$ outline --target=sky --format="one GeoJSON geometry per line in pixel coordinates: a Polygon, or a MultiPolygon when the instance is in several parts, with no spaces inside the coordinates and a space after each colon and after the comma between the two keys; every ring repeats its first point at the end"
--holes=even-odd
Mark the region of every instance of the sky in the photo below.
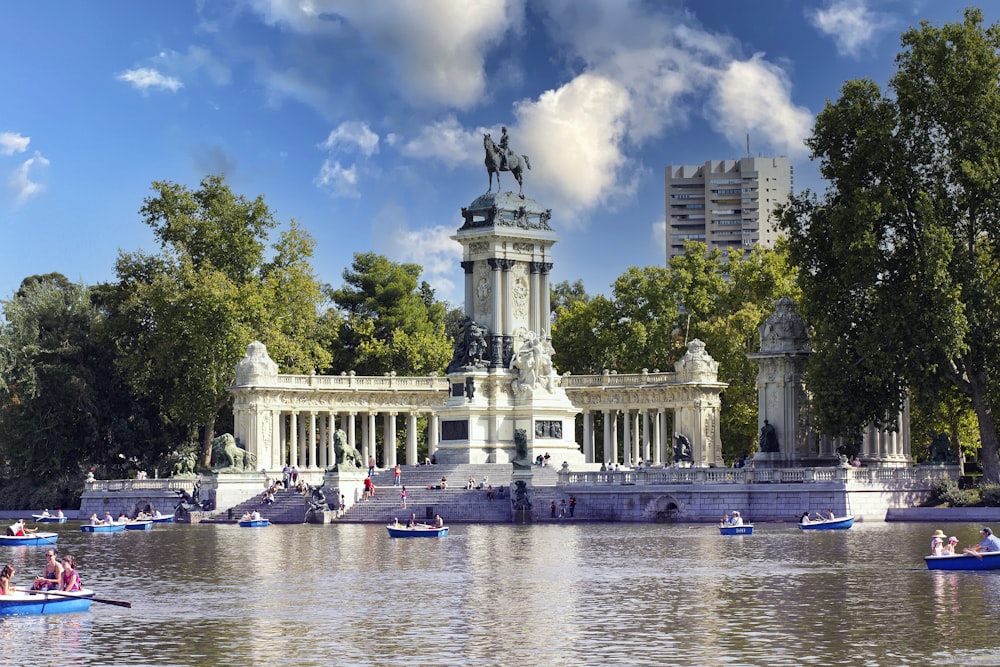
{"type": "MultiPolygon", "coordinates": [[[[271,240],[294,219],[316,242],[313,264],[317,278],[338,288],[356,253],[373,251],[399,262],[417,262],[440,299],[461,305],[461,246],[450,238],[462,224],[461,209],[488,190],[482,136],[508,126],[511,148],[531,159],[523,193],[552,211],[551,225],[561,240],[554,246],[552,281],[582,280],[588,293],[609,293],[612,282],[631,266],[664,265],[664,167],[751,156],[789,156],[793,162],[795,191],[824,189],[804,144],[818,113],[848,79],[869,78],[884,87],[892,74],[902,32],[926,20],[935,25],[960,21],[966,4],[944,0],[714,0],[163,0],[0,2],[0,258],[0,299],[10,298],[25,277],[57,271],[87,286],[114,280],[118,253],[159,250],[139,211],[154,181],[170,181],[195,189],[206,175],[222,174],[235,193],[264,199],[280,223],[271,240]]],[[[987,24],[1000,20],[1000,9],[986,3],[987,24]]],[[[503,173],[502,190],[517,190],[511,174],[503,173]]]]}

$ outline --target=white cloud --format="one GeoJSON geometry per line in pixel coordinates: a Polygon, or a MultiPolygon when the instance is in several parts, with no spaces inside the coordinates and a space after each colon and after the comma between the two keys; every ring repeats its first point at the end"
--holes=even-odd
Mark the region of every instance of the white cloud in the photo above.
{"type": "Polygon", "coordinates": [[[364,156],[369,157],[378,152],[379,135],[371,131],[367,123],[356,121],[348,121],[342,123],[336,128],[330,132],[327,138],[320,146],[330,151],[335,150],[338,146],[356,147],[364,156]]]}
{"type": "Polygon", "coordinates": [[[327,191],[335,197],[354,198],[360,197],[358,186],[359,181],[356,166],[353,165],[345,169],[339,162],[326,159],[323,163],[314,181],[317,186],[327,191]]]}
{"type": "Polygon", "coordinates": [[[16,169],[10,175],[8,179],[8,185],[15,194],[15,203],[20,204],[37,195],[43,191],[43,186],[31,179],[35,177],[35,172],[46,167],[50,164],[49,160],[36,151],[32,157],[26,160],[16,169]]]}
{"type": "Polygon", "coordinates": [[[621,172],[627,161],[622,146],[628,113],[632,103],[631,94],[620,84],[602,76],[583,74],[557,90],[547,91],[535,101],[522,101],[515,111],[520,125],[512,134],[511,148],[520,153],[519,144],[531,146],[533,154],[529,155],[533,170],[527,178],[532,178],[558,202],[559,208],[571,213],[597,205],[615,194],[623,194],[625,187],[621,172]]]}
{"type": "Polygon", "coordinates": [[[661,219],[651,224],[651,237],[656,247],[662,248],[666,248],[666,223],[665,219],[661,219]]]}
{"type": "Polygon", "coordinates": [[[202,47],[191,45],[185,53],[169,49],[159,52],[153,60],[159,68],[188,78],[202,72],[204,72],[216,85],[224,85],[229,83],[231,79],[231,69],[227,64],[218,59],[209,51],[202,47]]]}
{"type": "Polygon", "coordinates": [[[175,92],[184,86],[180,80],[170,76],[167,76],[155,69],[143,67],[138,69],[127,70],[116,77],[119,80],[129,83],[135,88],[144,92],[153,89],[170,90],[168,91],[175,92]]]}
{"type": "Polygon", "coordinates": [[[403,155],[414,158],[440,158],[450,167],[471,163],[482,158],[480,154],[483,144],[482,134],[486,131],[481,128],[469,131],[465,129],[454,116],[449,116],[444,119],[422,128],[414,138],[402,144],[401,151],[403,155]]]}
{"type": "Polygon", "coordinates": [[[435,290],[435,297],[459,307],[464,299],[464,284],[460,285],[455,282],[455,269],[462,260],[462,246],[450,237],[454,234],[454,229],[436,225],[417,230],[409,227],[406,211],[396,203],[385,204],[373,222],[373,237],[379,245],[378,250],[394,261],[416,263],[423,267],[421,279],[426,280],[435,290]]]}
{"type": "Polygon", "coordinates": [[[812,115],[806,108],[794,106],[790,98],[790,82],[782,69],[764,59],[762,54],[757,54],[747,61],[732,61],[718,78],[707,115],[712,125],[735,146],[744,145],[748,132],[753,137],[764,139],[768,145],[787,155],[804,155],[807,150],[803,139],[810,133],[813,121],[812,115]]]}
{"type": "Polygon", "coordinates": [[[489,2],[454,2],[450,0],[380,0],[376,2],[344,2],[340,0],[255,0],[253,7],[267,24],[282,26],[294,32],[337,38],[348,24],[371,49],[375,58],[384,61],[389,70],[395,73],[397,87],[412,103],[468,108],[481,101],[486,92],[485,58],[488,50],[497,44],[509,30],[518,29],[523,19],[523,0],[496,0],[489,2]]]}
{"type": "Polygon", "coordinates": [[[0,154],[7,155],[11,155],[24,152],[27,148],[30,142],[30,137],[25,137],[18,133],[8,132],[2,132],[0,135],[0,154]]]}
{"type": "Polygon", "coordinates": [[[873,45],[881,32],[892,27],[892,19],[887,15],[875,12],[868,8],[866,0],[834,0],[826,9],[806,10],[806,17],[820,32],[833,38],[836,48],[841,55],[858,58],[864,49],[873,45]]]}

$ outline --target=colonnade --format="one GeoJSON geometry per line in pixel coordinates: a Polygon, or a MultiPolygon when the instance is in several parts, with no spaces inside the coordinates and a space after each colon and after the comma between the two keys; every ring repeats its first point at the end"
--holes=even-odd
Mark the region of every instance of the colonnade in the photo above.
{"type": "MultiPolygon", "coordinates": [[[[370,456],[375,456],[379,467],[392,467],[399,463],[415,466],[418,462],[418,410],[399,411],[339,412],[332,410],[289,410],[275,412],[275,447],[271,448],[267,460],[258,460],[258,465],[272,470],[279,469],[286,465],[293,465],[302,470],[325,469],[335,464],[334,432],[339,429],[345,432],[348,446],[358,449],[366,463],[370,456]],[[377,440],[380,419],[384,442],[395,443],[400,419],[406,436],[404,461],[398,461],[396,446],[378,449],[377,440]]],[[[427,432],[428,456],[433,456],[439,441],[439,418],[431,412],[427,412],[427,432]]]]}

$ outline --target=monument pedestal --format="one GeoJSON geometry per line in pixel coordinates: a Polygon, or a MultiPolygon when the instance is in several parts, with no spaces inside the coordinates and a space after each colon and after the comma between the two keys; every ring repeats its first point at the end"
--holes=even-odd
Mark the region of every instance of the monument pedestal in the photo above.
{"type": "MultiPolygon", "coordinates": [[[[366,471],[362,469],[353,469],[349,468],[345,470],[333,469],[324,471],[323,482],[328,506],[336,508],[341,502],[342,495],[345,510],[361,500],[364,489],[364,480],[367,476],[366,471]]],[[[325,519],[322,523],[328,523],[325,519]]]]}

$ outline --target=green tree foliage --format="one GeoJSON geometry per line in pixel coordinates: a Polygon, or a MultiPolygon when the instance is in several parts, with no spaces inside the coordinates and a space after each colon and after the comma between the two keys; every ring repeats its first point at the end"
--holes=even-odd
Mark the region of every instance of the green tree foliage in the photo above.
{"type": "Polygon", "coordinates": [[[553,285],[550,289],[550,302],[551,318],[555,318],[560,308],[568,308],[574,303],[578,302],[589,303],[592,297],[587,294],[582,280],[578,279],[572,283],[568,281],[562,281],[553,285]]]}
{"type": "Polygon", "coordinates": [[[227,388],[233,379],[233,369],[255,337],[269,346],[284,369],[303,370],[327,367],[330,358],[321,335],[313,335],[321,293],[308,264],[314,242],[293,223],[275,246],[273,261],[265,262],[267,233],[277,225],[262,196],[252,200],[233,193],[220,176],[207,176],[196,191],[167,181],[153,183],[154,194],[146,199],[140,213],[160,243],[159,254],[120,253],[116,266],[119,282],[105,290],[105,303],[120,351],[120,364],[139,392],[157,403],[171,422],[183,428],[201,430],[201,465],[209,465],[217,415],[230,403],[227,388]]]}
{"type": "Polygon", "coordinates": [[[442,372],[451,357],[453,347],[445,332],[446,306],[434,298],[434,292],[426,282],[419,282],[421,267],[415,264],[393,262],[383,256],[373,253],[356,253],[351,267],[344,271],[344,287],[331,291],[331,298],[345,313],[339,337],[345,357],[341,361],[344,368],[353,370],[360,375],[377,375],[389,372],[410,376],[442,372]]]}
{"type": "Polygon", "coordinates": [[[114,365],[113,345],[107,338],[101,315],[91,304],[91,290],[70,282],[60,274],[27,277],[12,299],[3,303],[4,323],[0,328],[0,453],[12,476],[30,478],[36,487],[69,479],[68,486],[44,504],[68,506],[71,497],[78,494],[85,467],[97,466],[98,470],[124,475],[130,466],[154,467],[169,447],[154,405],[134,398],[114,365]]]}
{"type": "Polygon", "coordinates": [[[911,389],[926,397],[950,383],[969,400],[977,417],[982,447],[981,459],[986,482],[1000,482],[1000,460],[993,409],[997,397],[995,377],[1000,356],[1000,298],[997,244],[1000,239],[1000,26],[984,27],[981,11],[969,9],[962,22],[937,28],[925,22],[904,34],[888,96],[869,80],[848,81],[836,102],[829,102],[819,116],[808,144],[830,186],[821,197],[807,192],[793,198],[781,217],[804,293],[803,313],[816,331],[808,374],[820,427],[827,433],[853,436],[865,423],[891,421],[911,389]]]}

